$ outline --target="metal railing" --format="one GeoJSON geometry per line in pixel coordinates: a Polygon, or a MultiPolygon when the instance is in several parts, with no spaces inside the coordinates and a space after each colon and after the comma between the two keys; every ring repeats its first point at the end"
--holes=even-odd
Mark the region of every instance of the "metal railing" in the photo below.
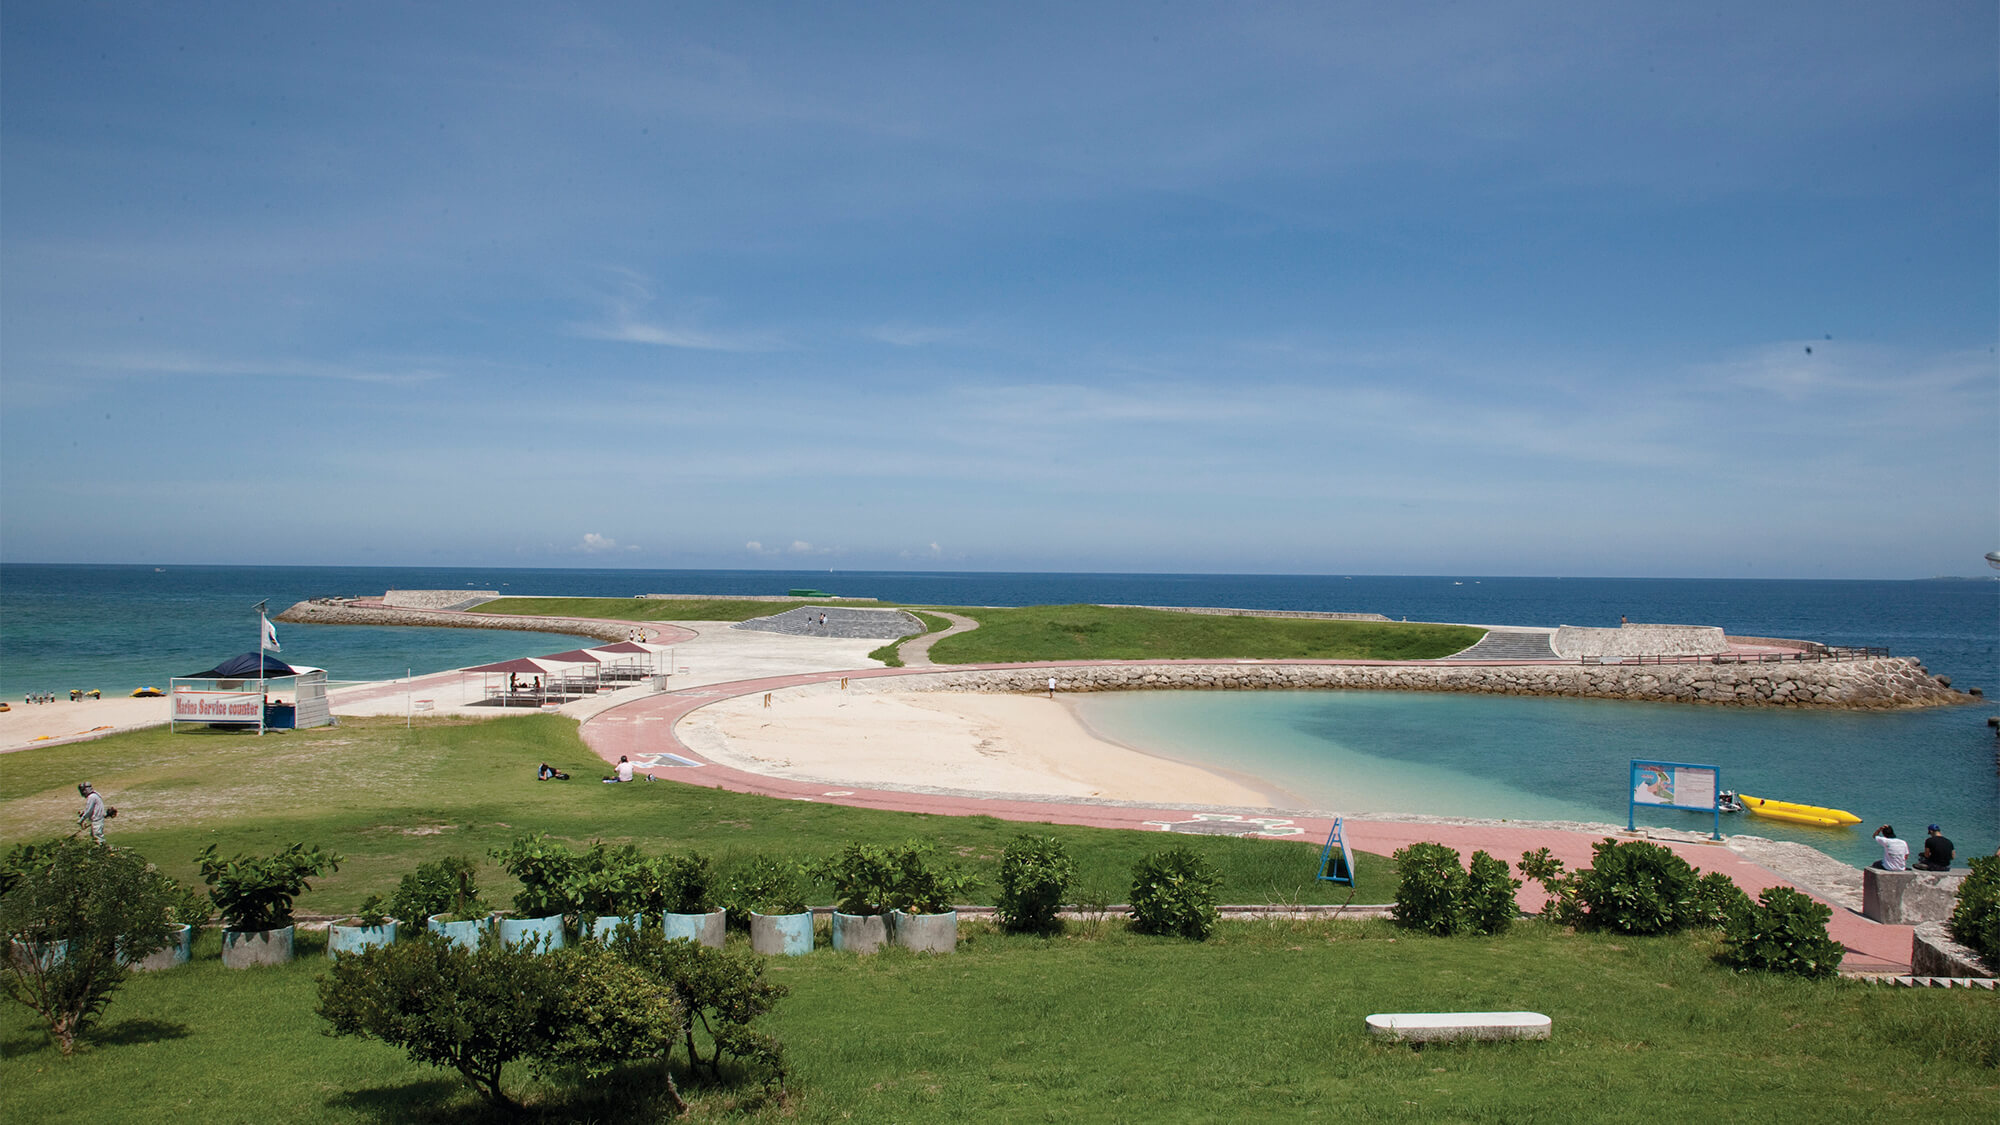
{"type": "Polygon", "coordinates": [[[1619,656],[1581,656],[1577,663],[1587,665],[1737,664],[1806,663],[1884,658],[1892,655],[1887,647],[1828,646],[1822,649],[1802,651],[1759,653],[1677,654],[1619,656]]]}

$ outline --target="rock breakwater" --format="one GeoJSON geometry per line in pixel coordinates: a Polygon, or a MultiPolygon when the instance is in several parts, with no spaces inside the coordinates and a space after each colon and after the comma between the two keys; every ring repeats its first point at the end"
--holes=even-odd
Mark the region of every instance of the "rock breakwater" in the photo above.
{"type": "Polygon", "coordinates": [[[1261,662],[1161,663],[946,671],[857,682],[856,686],[879,691],[1045,692],[1052,675],[1060,692],[1156,690],[1388,690],[1546,696],[1744,706],[1878,710],[1917,708],[1975,702],[1974,697],[1953,690],[1912,658],[1884,658],[1773,664],[1595,665],[1551,664],[1502,666],[1423,664],[1368,665],[1261,662]]]}
{"type": "Polygon", "coordinates": [[[274,619],[281,622],[339,625],[408,626],[485,629],[554,633],[590,637],[609,642],[627,641],[632,627],[623,623],[575,618],[507,615],[396,608],[372,604],[324,600],[311,600],[294,604],[274,619]]]}

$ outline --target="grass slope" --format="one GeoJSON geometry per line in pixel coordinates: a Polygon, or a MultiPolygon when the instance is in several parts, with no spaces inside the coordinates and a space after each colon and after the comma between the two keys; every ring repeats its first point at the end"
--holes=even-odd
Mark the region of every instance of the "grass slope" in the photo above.
{"type": "MultiPolygon", "coordinates": [[[[482,604],[470,611],[477,613],[540,616],[563,616],[635,621],[741,621],[780,613],[808,604],[827,604],[822,600],[781,598],[766,600],[720,599],[668,599],[581,597],[506,597],[482,604]]],[[[877,609],[885,603],[866,601],[849,603],[877,609]]]]}
{"type": "MultiPolygon", "coordinates": [[[[607,768],[579,740],[573,720],[539,715],[474,720],[433,719],[407,729],[398,719],[344,719],[339,727],[266,734],[145,731],[69,746],[31,749],[0,756],[0,840],[9,843],[63,833],[74,826],[75,782],[90,779],[121,812],[109,831],[115,842],[136,848],[177,878],[193,879],[195,853],[213,841],[223,853],[268,852],[294,840],[325,845],[346,854],[346,863],[298,900],[304,914],[343,914],[371,892],[386,893],[418,863],[461,852],[480,859],[488,897],[503,902],[515,887],[485,853],[523,834],[542,830],[581,844],[594,837],[659,850],[696,849],[725,869],[759,850],[808,858],[832,852],[850,838],[890,842],[916,836],[936,841],[986,881],[973,900],[991,903],[999,852],[1018,833],[1031,830],[1063,837],[1080,864],[1085,901],[1125,902],[1131,865],[1165,843],[1160,834],[852,809],[826,804],[765,798],[673,783],[604,786],[597,782],[607,768]],[[534,767],[545,760],[573,774],[570,782],[535,782],[534,767]]],[[[1299,842],[1186,836],[1175,839],[1208,855],[1225,875],[1225,902],[1346,902],[1350,889],[1313,880],[1318,851],[1299,842]]],[[[1393,888],[1386,859],[1361,855],[1359,902],[1385,902],[1393,888]]]]}
{"type": "Polygon", "coordinates": [[[1351,659],[1414,660],[1446,657],[1477,642],[1484,630],[1466,627],[1408,623],[1219,616],[1087,605],[990,609],[974,607],[957,611],[978,620],[980,628],[939,641],[930,654],[936,663],[974,663],[1097,659],[1351,659]]]}

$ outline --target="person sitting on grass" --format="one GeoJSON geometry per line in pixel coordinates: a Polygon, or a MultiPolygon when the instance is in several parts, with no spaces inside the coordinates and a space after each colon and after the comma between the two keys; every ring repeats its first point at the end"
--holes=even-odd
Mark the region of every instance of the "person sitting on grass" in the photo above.
{"type": "Polygon", "coordinates": [[[633,780],[633,767],[626,756],[621,755],[615,768],[613,776],[607,776],[602,780],[606,783],[629,782],[633,780]]]}
{"type": "Polygon", "coordinates": [[[545,762],[540,765],[537,777],[537,781],[556,780],[568,780],[569,776],[566,772],[557,770],[545,762]]]}

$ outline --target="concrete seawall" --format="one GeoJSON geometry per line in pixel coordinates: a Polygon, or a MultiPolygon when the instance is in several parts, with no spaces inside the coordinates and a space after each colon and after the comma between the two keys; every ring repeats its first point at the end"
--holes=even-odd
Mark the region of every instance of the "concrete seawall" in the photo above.
{"type": "Polygon", "coordinates": [[[861,690],[1044,693],[1053,675],[1061,692],[1156,690],[1393,690],[1568,697],[1746,706],[1887,710],[1969,703],[1975,698],[1942,685],[1913,658],[1886,658],[1777,664],[1589,665],[1374,665],[1263,663],[1174,663],[949,671],[857,682],[861,690]]]}

